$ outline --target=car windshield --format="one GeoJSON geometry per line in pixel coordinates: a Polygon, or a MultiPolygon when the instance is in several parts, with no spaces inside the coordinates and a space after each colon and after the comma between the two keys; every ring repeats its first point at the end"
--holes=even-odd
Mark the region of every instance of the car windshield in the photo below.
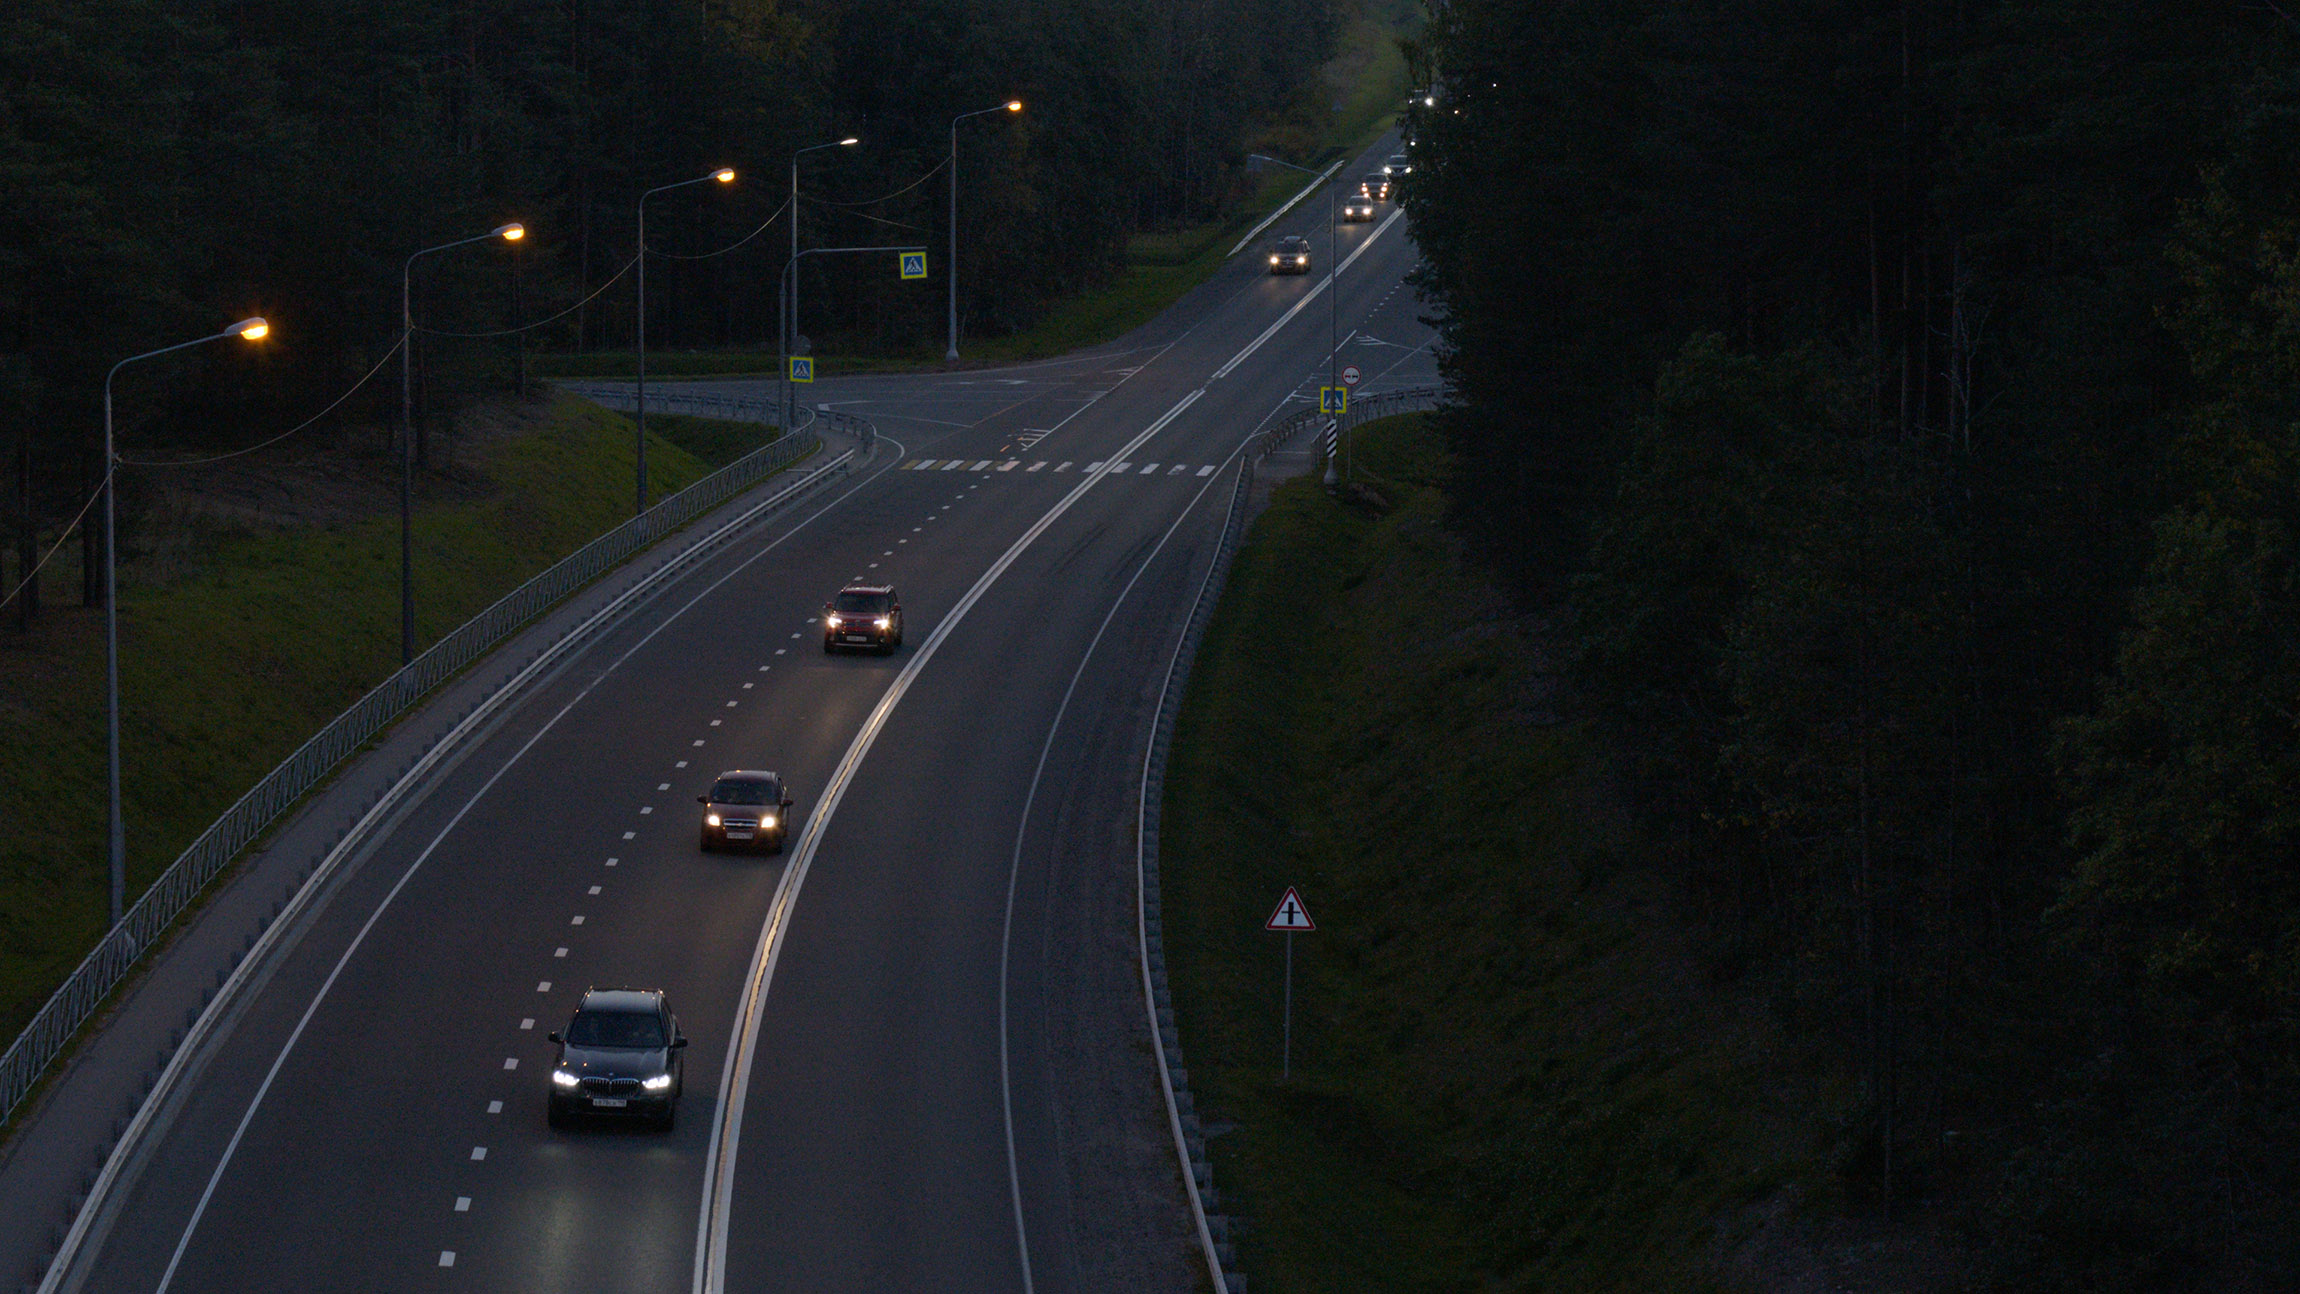
{"type": "Polygon", "coordinates": [[[724,780],[715,784],[710,793],[710,799],[715,803],[728,805],[767,805],[775,802],[772,784],[763,780],[743,779],[739,780],[724,780]]]}
{"type": "Polygon", "coordinates": [[[666,1044],[661,1018],[651,1012],[603,1011],[578,1011],[566,1034],[569,1045],[601,1048],[660,1049],[666,1044]]]}
{"type": "Polygon", "coordinates": [[[867,593],[841,592],[834,597],[833,610],[842,614],[883,614],[891,608],[891,595],[884,593],[867,593]]]}
{"type": "Polygon", "coordinates": [[[1281,241],[1279,248],[1280,252],[1293,253],[1301,253],[1309,250],[1306,240],[1296,237],[1290,237],[1281,241]]]}

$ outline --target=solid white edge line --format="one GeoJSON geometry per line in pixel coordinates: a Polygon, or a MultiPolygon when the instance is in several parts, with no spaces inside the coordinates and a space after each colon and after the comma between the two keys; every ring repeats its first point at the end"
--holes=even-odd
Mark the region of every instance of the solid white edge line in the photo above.
{"type": "Polygon", "coordinates": [[[1377,242],[1405,213],[1402,207],[1395,210],[1361,243],[1331,271],[1251,343],[1213,374],[1208,383],[1225,378],[1287,324],[1332,286],[1336,278],[1377,242]]]}
{"type": "MultiPolygon", "coordinates": [[[[1147,1021],[1156,1055],[1158,1074],[1179,1169],[1215,1294],[1228,1294],[1228,1288],[1200,1194],[1191,1174],[1189,1150],[1173,1089],[1165,1045],[1158,1027],[1156,1000],[1148,956],[1144,854],[1142,826],[1145,819],[1152,752],[1146,748],[1137,804],[1137,933],[1139,966],[1147,1021]]],[[[1152,716],[1154,745],[1156,716],[1163,712],[1180,660],[1183,642],[1177,639],[1152,716]]],[[[1267,423],[1284,409],[1287,400],[1282,400],[1223,463],[1239,457],[1267,423]]],[[[1202,600],[1213,580],[1217,563],[1210,563],[1192,607],[1202,600]]],[[[1237,506],[1238,494],[1234,491],[1230,509],[1225,511],[1224,533],[1237,506]]],[[[1240,463],[1239,471],[1249,470],[1250,461],[1240,463]]]]}
{"type": "MultiPolygon", "coordinates": [[[[857,769],[917,676],[978,600],[1049,527],[1111,470],[1106,467],[1084,478],[1009,547],[940,622],[889,687],[854,738],[826,786],[817,810],[812,814],[762,930],[737,1021],[737,1056],[732,1070],[723,1080],[720,1108],[706,1161],[705,1204],[698,1226],[698,1260],[693,1288],[701,1294],[720,1294],[724,1290],[728,1216],[731,1211],[735,1161],[739,1148],[740,1129],[763,1012],[790,918],[819,843],[857,769]]],[[[1193,390],[1123,448],[1128,454],[1160,432],[1205,393],[1203,387],[1193,390]]],[[[1027,1239],[1018,1236],[1027,1272],[1027,1239]]]]}
{"type": "MultiPolygon", "coordinates": [[[[510,697],[604,623],[736,529],[754,521],[759,514],[825,479],[828,472],[854,458],[851,449],[762,501],[672,557],[563,636],[481,702],[384,792],[373,806],[343,836],[244,955],[170,1057],[105,1162],[38,1287],[39,1294],[53,1294],[63,1286],[96,1217],[169,1096],[217,1026],[226,1005],[243,990],[261,964],[346,859],[376,825],[396,809],[407,788],[427,774],[510,697]]],[[[228,1147],[202,1197],[203,1205],[231,1156],[228,1147]]],[[[179,1258],[200,1218],[196,1211],[176,1249],[179,1258]]]]}
{"type": "Polygon", "coordinates": [[[1298,204],[1353,158],[1351,154],[1336,161],[1284,204],[1245,234],[1243,238],[1226,254],[1225,259],[1233,257],[1266,229],[1298,204]]]}
{"type": "MultiPolygon", "coordinates": [[[[1081,657],[1051,723],[1021,809],[1010,866],[1000,957],[999,1033],[1002,1098],[1009,1175],[1018,1234],[1024,1225],[1015,1137],[1010,1072],[1009,1019],[1009,960],[1014,909],[1023,845],[1035,796],[1068,706],[1094,652],[1131,591],[1219,476],[1206,480],[1117,595],[1081,657]]],[[[1024,1294],[1034,1294],[1026,1257],[1024,1268],[1024,1294]]],[[[1218,1263],[1215,1280],[1220,1282],[1218,1263]]]]}

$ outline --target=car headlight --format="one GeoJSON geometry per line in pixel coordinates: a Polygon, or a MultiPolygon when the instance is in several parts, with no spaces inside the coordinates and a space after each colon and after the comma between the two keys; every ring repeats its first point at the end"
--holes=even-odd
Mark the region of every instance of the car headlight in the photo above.
{"type": "Polygon", "coordinates": [[[554,1086],[565,1089],[571,1089],[577,1087],[580,1081],[577,1075],[570,1071],[563,1068],[558,1068],[553,1071],[551,1076],[554,1086]]]}
{"type": "Polygon", "coordinates": [[[777,815],[769,813],[762,816],[760,825],[764,828],[774,828],[778,822],[777,815]]]}
{"type": "Polygon", "coordinates": [[[825,623],[827,628],[835,630],[841,626],[841,618],[835,615],[830,615],[825,617],[825,623]]]}
{"type": "Polygon", "coordinates": [[[891,617],[877,617],[874,623],[877,628],[881,630],[886,630],[890,629],[892,624],[891,617]]]}
{"type": "Polygon", "coordinates": [[[713,827],[717,827],[721,825],[721,820],[719,815],[715,813],[707,813],[705,819],[705,825],[713,827]]]}
{"type": "Polygon", "coordinates": [[[1270,263],[1275,265],[1280,263],[1280,256],[1273,254],[1270,258],[1270,263]]]}
{"type": "Polygon", "coordinates": [[[644,1089],[651,1092],[660,1092],[668,1089],[672,1083],[672,1077],[668,1072],[648,1077],[641,1083],[644,1089]]]}

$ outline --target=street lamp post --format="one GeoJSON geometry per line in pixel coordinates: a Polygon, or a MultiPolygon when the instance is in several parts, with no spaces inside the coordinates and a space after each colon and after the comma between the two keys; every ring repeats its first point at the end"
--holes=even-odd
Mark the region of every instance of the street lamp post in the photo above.
{"type": "Polygon", "coordinates": [[[960,122],[973,117],[989,115],[1001,112],[1018,113],[1024,108],[1020,100],[1012,100],[997,107],[963,114],[953,119],[950,127],[949,180],[949,256],[946,271],[948,282],[948,345],[945,363],[955,363],[959,358],[957,343],[957,211],[958,173],[957,128],[960,122]]]}
{"type": "MultiPolygon", "coordinates": [[[[1341,181],[1329,186],[1329,281],[1327,285],[1329,300],[1329,368],[1328,387],[1339,385],[1338,372],[1338,305],[1340,262],[1338,255],[1339,196],[1341,181]]],[[[1249,159],[1264,161],[1312,175],[1319,174],[1311,169],[1262,154],[1249,154],[1249,159]]],[[[1332,485],[1333,465],[1329,458],[1327,484],[1332,485]]]]}
{"type": "Polygon", "coordinates": [[[514,244],[525,236],[524,226],[516,222],[502,225],[489,232],[418,251],[407,258],[403,266],[402,338],[401,343],[403,385],[400,508],[401,531],[401,594],[402,666],[411,662],[414,652],[414,604],[412,592],[412,530],[411,507],[414,438],[412,414],[411,358],[413,343],[411,300],[411,273],[413,263],[422,256],[497,237],[514,244]]]}
{"type": "Polygon", "coordinates": [[[637,203],[637,299],[636,352],[637,364],[635,476],[635,515],[644,513],[647,507],[645,372],[646,271],[645,204],[647,198],[657,193],[709,181],[729,184],[736,178],[733,168],[722,167],[706,175],[654,188],[642,193],[637,203]]]}
{"type": "MultiPolygon", "coordinates": [[[[791,339],[796,333],[795,321],[798,286],[796,273],[790,273],[786,287],[787,297],[784,303],[782,351],[785,357],[782,378],[783,392],[783,432],[788,435],[795,419],[795,394],[791,383],[788,358],[791,339]]],[[[798,199],[798,160],[803,154],[828,148],[854,146],[860,142],[857,137],[849,136],[837,141],[804,147],[795,151],[791,156],[789,209],[790,223],[790,259],[794,264],[799,254],[798,247],[799,204],[798,199]]]]}
{"type": "Polygon", "coordinates": [[[125,888],[125,844],[120,771],[120,713],[117,622],[115,501],[117,462],[114,443],[112,379],[127,364],[225,338],[238,337],[253,342],[268,336],[269,324],[261,317],[247,318],[218,333],[123,359],[108,370],[103,391],[104,439],[104,590],[106,654],[109,892],[110,923],[116,926],[123,916],[125,888]]]}

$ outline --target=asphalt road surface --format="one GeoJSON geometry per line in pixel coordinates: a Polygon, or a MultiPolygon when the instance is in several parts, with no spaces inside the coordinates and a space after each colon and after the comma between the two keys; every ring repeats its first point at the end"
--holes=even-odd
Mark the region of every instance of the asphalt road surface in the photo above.
{"type": "MultiPolygon", "coordinates": [[[[1237,450],[1254,431],[1313,401],[1330,365],[1324,196],[1318,194],[1163,317],[1113,346],[1014,369],[821,381],[804,398],[873,419],[882,438],[871,468],[746,537],[534,688],[372,846],[244,1007],[95,1236],[85,1288],[108,1291],[1182,1291],[1202,1277],[1158,1091],[1134,959],[1133,799],[1158,682],[1218,536],[1237,450]],[[545,1128],[548,1041],[588,985],[664,988],[690,1040],[677,1128],[545,1128]],[[798,799],[790,850],[779,856],[699,852],[696,795],[733,766],[779,770],[798,799]],[[906,644],[890,656],[824,654],[818,612],[831,591],[855,579],[895,584],[907,618],[906,644]],[[1313,236],[1318,274],[1270,277],[1265,245],[1295,231],[1313,236]]],[[[1429,334],[1402,279],[1416,259],[1403,220],[1342,229],[1338,365],[1357,365],[1367,392],[1435,381],[1429,334]]]]}

